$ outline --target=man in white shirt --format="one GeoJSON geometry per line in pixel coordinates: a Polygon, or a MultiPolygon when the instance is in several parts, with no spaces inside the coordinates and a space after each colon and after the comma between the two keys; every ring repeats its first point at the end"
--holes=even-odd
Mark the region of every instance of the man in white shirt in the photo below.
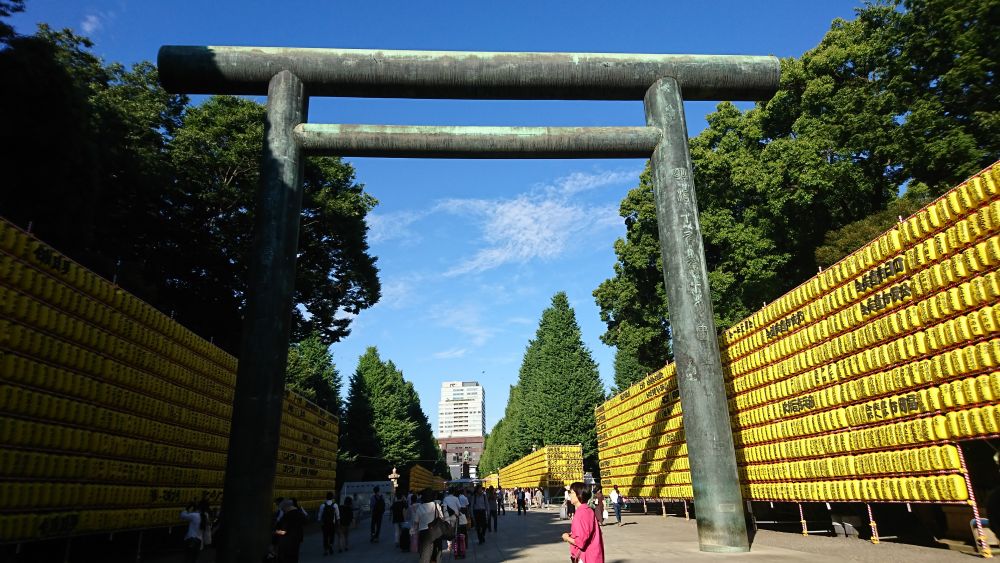
{"type": "Polygon", "coordinates": [[[622,498],[619,492],[617,485],[615,485],[612,492],[610,493],[609,497],[615,512],[618,526],[622,526],[621,519],[621,502],[622,498]]]}

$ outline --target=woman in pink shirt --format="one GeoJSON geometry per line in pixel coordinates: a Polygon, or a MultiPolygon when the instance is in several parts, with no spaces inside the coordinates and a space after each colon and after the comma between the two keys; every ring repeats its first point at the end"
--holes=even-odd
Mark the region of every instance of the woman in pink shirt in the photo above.
{"type": "Polygon", "coordinates": [[[570,544],[570,556],[572,561],[578,563],[604,563],[604,550],[602,534],[595,512],[587,504],[590,498],[591,493],[582,482],[573,482],[567,495],[576,510],[572,520],[571,531],[563,534],[562,540],[570,544]]]}

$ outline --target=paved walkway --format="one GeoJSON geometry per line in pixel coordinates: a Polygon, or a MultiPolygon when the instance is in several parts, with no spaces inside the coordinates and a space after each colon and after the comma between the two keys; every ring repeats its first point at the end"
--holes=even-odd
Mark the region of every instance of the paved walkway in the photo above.
{"type": "MultiPolygon", "coordinates": [[[[762,530],[757,533],[751,553],[726,555],[701,553],[698,549],[695,522],[675,517],[663,518],[658,515],[627,514],[621,527],[611,525],[603,527],[607,563],[646,562],[669,560],[727,560],[771,562],[802,561],[817,563],[856,561],[879,563],[890,561],[920,563],[975,562],[976,558],[953,551],[893,543],[872,544],[864,540],[800,535],[762,530]]],[[[478,545],[473,532],[465,562],[488,563],[506,561],[531,562],[558,562],[568,560],[568,546],[560,541],[561,534],[569,529],[568,521],[559,521],[556,509],[529,511],[528,515],[518,516],[515,511],[500,516],[498,533],[488,533],[485,545],[478,545]]],[[[358,529],[351,531],[351,548],[349,552],[323,557],[319,532],[308,534],[302,548],[301,563],[361,561],[376,563],[415,563],[418,557],[413,553],[402,553],[393,544],[393,530],[387,519],[382,531],[381,543],[368,543],[368,521],[363,521],[358,529]]],[[[438,560],[443,563],[454,563],[453,557],[447,555],[438,560]]]]}
{"type": "MultiPolygon", "coordinates": [[[[755,536],[751,552],[742,554],[709,554],[698,551],[696,522],[673,516],[666,518],[653,514],[625,514],[623,527],[608,525],[602,528],[607,563],[639,563],[669,560],[684,561],[725,560],[743,562],[777,562],[842,563],[846,561],[872,563],[974,563],[979,558],[958,551],[887,542],[875,545],[865,540],[819,536],[804,537],[800,534],[760,530],[755,536]]],[[[568,560],[568,546],[560,541],[561,534],[569,529],[569,521],[559,521],[556,509],[530,511],[522,517],[511,511],[499,518],[499,532],[488,534],[485,545],[478,545],[474,534],[464,563],[524,562],[563,562],[568,560]]],[[[403,553],[393,544],[393,532],[387,513],[380,543],[373,544],[368,541],[369,521],[361,521],[358,529],[350,530],[350,551],[322,557],[321,535],[316,524],[309,526],[301,552],[301,563],[418,563],[416,553],[403,553]]],[[[147,557],[147,563],[178,563],[183,559],[178,552],[147,557]]],[[[198,561],[214,562],[215,552],[209,548],[198,561]]],[[[441,557],[438,563],[456,563],[449,553],[441,557]]]]}

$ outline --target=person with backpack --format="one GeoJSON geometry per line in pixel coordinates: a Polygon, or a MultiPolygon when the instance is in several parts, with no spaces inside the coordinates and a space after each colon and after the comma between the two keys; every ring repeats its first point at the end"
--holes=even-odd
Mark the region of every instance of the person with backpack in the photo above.
{"type": "Polygon", "coordinates": [[[340,523],[337,528],[338,534],[338,553],[349,550],[348,540],[349,532],[354,521],[354,517],[353,502],[351,496],[346,496],[343,505],[343,509],[340,513],[340,523]]]}
{"type": "Polygon", "coordinates": [[[385,499],[380,492],[380,488],[377,486],[373,488],[373,493],[369,501],[369,505],[371,517],[370,538],[370,543],[377,543],[379,540],[382,522],[386,507],[385,499]]]}
{"type": "Polygon", "coordinates": [[[321,524],[323,548],[323,555],[333,554],[333,540],[337,532],[337,526],[340,520],[339,509],[334,500],[334,496],[332,492],[328,492],[326,496],[326,501],[321,505],[319,510],[318,519],[321,524]]]}

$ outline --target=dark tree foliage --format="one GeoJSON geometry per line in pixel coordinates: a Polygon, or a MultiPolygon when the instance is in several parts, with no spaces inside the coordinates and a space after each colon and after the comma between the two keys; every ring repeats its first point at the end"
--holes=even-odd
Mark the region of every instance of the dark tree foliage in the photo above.
{"type": "Polygon", "coordinates": [[[15,36],[13,27],[3,20],[15,13],[23,12],[25,7],[25,0],[0,0],[0,44],[6,43],[15,36]]]}
{"type": "Polygon", "coordinates": [[[291,389],[337,416],[342,417],[342,401],[340,397],[341,377],[335,366],[327,345],[318,334],[313,334],[305,339],[289,347],[286,375],[286,388],[291,389]]]}
{"type": "MultiPolygon", "coordinates": [[[[213,97],[200,106],[189,106],[186,97],[168,94],[159,86],[155,67],[146,61],[130,68],[104,63],[90,52],[92,42],[67,30],[55,31],[43,24],[35,35],[10,38],[0,53],[0,68],[6,83],[0,94],[0,114],[5,122],[0,134],[0,164],[7,175],[0,196],[0,213],[17,224],[27,227],[59,250],[119,284],[231,352],[238,351],[260,153],[263,142],[262,105],[233,97],[213,97]]],[[[352,317],[378,301],[380,290],[375,260],[368,252],[365,217],[377,202],[356,183],[353,168],[337,158],[318,158],[307,161],[296,286],[293,341],[317,332],[328,345],[347,335],[352,317]]],[[[19,7],[21,3],[0,3],[0,16],[19,7]]]]}

